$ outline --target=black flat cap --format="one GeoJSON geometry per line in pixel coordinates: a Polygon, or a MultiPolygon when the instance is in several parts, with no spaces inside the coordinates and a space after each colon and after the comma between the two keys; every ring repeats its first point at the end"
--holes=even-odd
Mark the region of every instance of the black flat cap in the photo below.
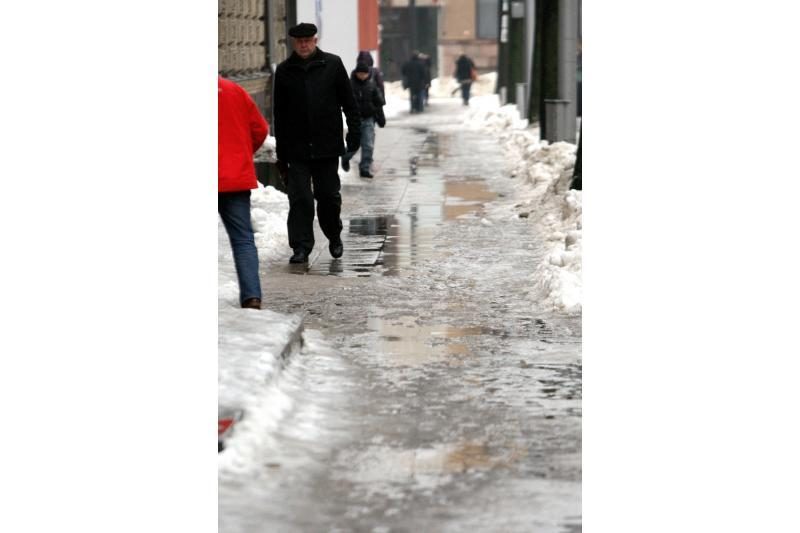
{"type": "Polygon", "coordinates": [[[289,34],[291,37],[298,38],[311,37],[317,33],[317,28],[314,24],[308,23],[301,23],[289,29],[289,34]]]}

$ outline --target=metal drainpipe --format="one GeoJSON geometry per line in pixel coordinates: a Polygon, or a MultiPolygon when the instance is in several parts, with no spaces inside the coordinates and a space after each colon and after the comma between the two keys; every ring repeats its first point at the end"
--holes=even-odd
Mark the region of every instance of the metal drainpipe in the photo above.
{"type": "Polygon", "coordinates": [[[577,0],[559,0],[558,8],[559,12],[558,78],[558,89],[559,99],[568,101],[564,126],[565,142],[576,143],[577,93],[576,89],[577,21],[577,0]]]}

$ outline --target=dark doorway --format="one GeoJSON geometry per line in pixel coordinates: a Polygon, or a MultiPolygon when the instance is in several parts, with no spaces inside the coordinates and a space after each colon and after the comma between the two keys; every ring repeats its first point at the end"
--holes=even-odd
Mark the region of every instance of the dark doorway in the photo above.
{"type": "Polygon", "coordinates": [[[380,53],[380,67],[387,81],[396,81],[402,79],[401,68],[404,62],[410,59],[411,53],[415,49],[430,56],[432,62],[431,77],[438,77],[437,56],[438,34],[438,7],[416,7],[415,11],[416,27],[416,43],[411,43],[410,9],[406,7],[380,7],[380,22],[382,26],[380,53]]]}

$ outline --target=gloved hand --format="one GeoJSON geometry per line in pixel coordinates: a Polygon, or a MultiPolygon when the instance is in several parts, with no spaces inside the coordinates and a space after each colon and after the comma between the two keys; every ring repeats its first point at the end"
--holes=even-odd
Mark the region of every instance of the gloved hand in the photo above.
{"type": "Polygon", "coordinates": [[[288,178],[289,167],[288,163],[283,161],[279,160],[275,162],[281,178],[286,182],[288,178]]]}
{"type": "Polygon", "coordinates": [[[384,114],[381,110],[376,116],[375,120],[378,127],[383,128],[385,127],[386,123],[385,115],[384,114]]]}
{"type": "Polygon", "coordinates": [[[360,147],[360,140],[355,137],[348,134],[346,140],[346,151],[349,153],[355,153],[360,147]]]}

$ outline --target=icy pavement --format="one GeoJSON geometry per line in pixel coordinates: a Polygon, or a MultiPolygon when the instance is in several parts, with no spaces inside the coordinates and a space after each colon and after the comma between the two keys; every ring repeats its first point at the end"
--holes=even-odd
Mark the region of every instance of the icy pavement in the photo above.
{"type": "Polygon", "coordinates": [[[265,260],[261,275],[267,307],[280,317],[305,316],[304,349],[288,359],[279,377],[261,396],[264,414],[250,429],[259,443],[220,453],[219,528],[222,533],[282,531],[579,531],[581,522],[581,322],[579,309],[553,305],[536,285],[537,270],[550,259],[553,243],[542,237],[537,211],[542,198],[521,205],[522,177],[509,178],[516,164],[501,147],[500,139],[463,126],[470,112],[448,100],[434,101],[429,113],[412,116],[401,113],[376,135],[376,179],[364,181],[352,172],[343,176],[344,258],[332,261],[321,233],[310,265],[287,265],[288,247],[282,260],[265,260]]]}

